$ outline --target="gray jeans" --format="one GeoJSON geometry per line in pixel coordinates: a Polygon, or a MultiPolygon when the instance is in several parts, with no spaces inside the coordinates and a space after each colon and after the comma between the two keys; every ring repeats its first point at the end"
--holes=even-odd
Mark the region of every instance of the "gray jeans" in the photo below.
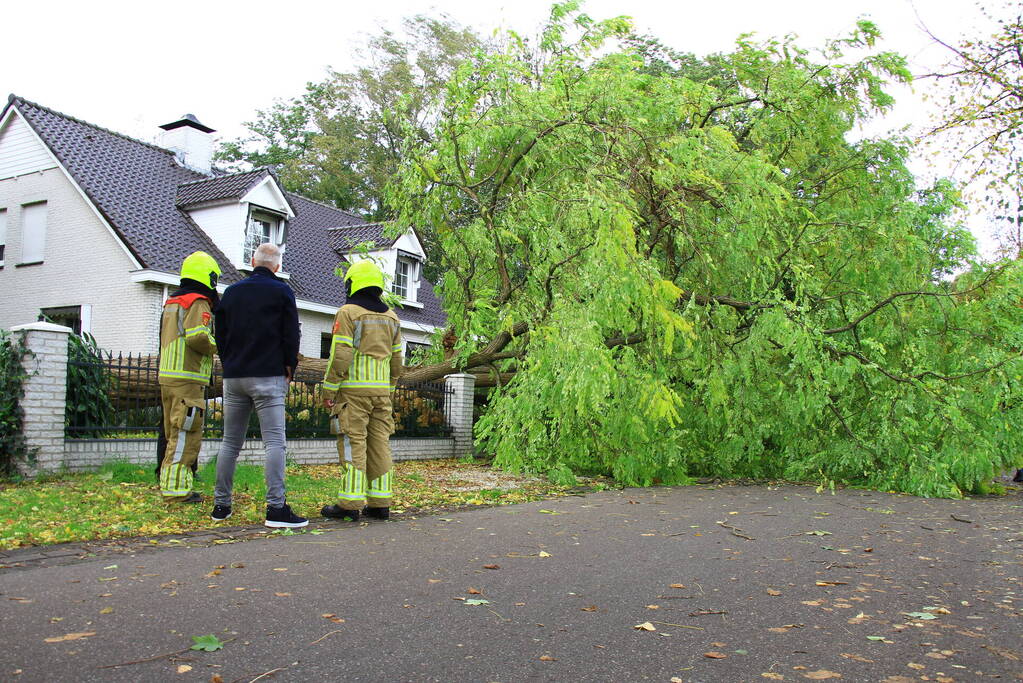
{"type": "Polygon", "coordinates": [[[252,409],[256,410],[266,454],[264,466],[267,506],[278,507],[285,503],[285,471],[286,449],[285,422],[285,398],[289,381],[283,376],[264,377],[225,378],[223,396],[223,440],[217,460],[217,478],[215,488],[215,505],[231,505],[234,475],[238,456],[243,443],[252,409]]]}

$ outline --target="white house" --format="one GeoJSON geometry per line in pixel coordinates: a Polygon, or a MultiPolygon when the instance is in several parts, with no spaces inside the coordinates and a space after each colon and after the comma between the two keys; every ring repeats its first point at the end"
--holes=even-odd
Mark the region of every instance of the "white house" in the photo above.
{"type": "Polygon", "coordinates": [[[354,247],[364,245],[392,277],[391,289],[403,299],[398,312],[408,347],[429,343],[429,335],[446,321],[431,284],[420,276],[426,255],[414,231],[389,240],[380,224],[367,224],[357,216],[285,191],[270,168],[226,175],[212,168],[213,131],[190,114],[164,126],[159,145],[139,141],[11,95],[0,116],[0,329],[36,320],[41,312],[53,320],[93,334],[102,348],[123,352],[154,353],[158,350],[158,324],[163,302],[178,283],[178,268],[185,255],[201,248],[215,257],[223,270],[221,289],[247,275],[252,250],[263,241],[275,241],[284,251],[282,274],[296,294],[302,328],[301,354],[325,358],[333,314],[344,301],[342,281],[333,273],[339,262],[364,258],[354,247]]]}

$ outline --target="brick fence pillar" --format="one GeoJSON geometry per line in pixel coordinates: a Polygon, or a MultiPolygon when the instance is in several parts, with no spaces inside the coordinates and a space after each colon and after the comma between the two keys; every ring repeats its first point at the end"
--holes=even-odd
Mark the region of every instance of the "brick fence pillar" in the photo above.
{"type": "Polygon", "coordinates": [[[65,455],[65,410],[67,381],[68,335],[72,332],[71,328],[44,322],[37,322],[10,328],[12,332],[21,334],[30,353],[23,358],[23,366],[28,376],[24,383],[24,396],[21,403],[24,415],[23,432],[28,448],[36,453],[34,471],[26,470],[26,475],[41,471],[54,471],[63,467],[65,455]]]}
{"type": "Polygon", "coordinates": [[[449,398],[447,419],[454,439],[454,457],[460,457],[472,454],[473,450],[473,406],[475,375],[464,373],[445,375],[445,382],[446,388],[454,392],[449,398]]]}

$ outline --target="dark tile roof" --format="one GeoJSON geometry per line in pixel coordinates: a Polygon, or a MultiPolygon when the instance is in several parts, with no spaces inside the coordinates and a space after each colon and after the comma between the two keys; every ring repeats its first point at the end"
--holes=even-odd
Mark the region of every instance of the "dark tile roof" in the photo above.
{"type": "Polygon", "coordinates": [[[214,256],[221,265],[223,282],[240,280],[240,274],[206,234],[193,223],[185,213],[177,208],[175,200],[179,184],[206,178],[200,173],[181,167],[170,151],[85,122],[12,95],[7,106],[15,106],[75,180],[143,267],[176,274],[185,255],[197,250],[204,250],[214,256]]]}
{"type": "MultiPolygon", "coordinates": [[[[14,105],[83,190],[144,268],[176,274],[185,255],[201,249],[214,256],[223,270],[221,281],[229,284],[244,277],[182,207],[209,201],[240,198],[272,171],[264,168],[242,173],[207,176],[179,165],[171,151],[88,123],[13,95],[0,115],[0,119],[14,105]]],[[[290,275],[289,282],[298,298],[329,306],[339,306],[343,301],[341,282],[333,273],[347,246],[370,240],[382,247],[391,246],[397,240],[384,238],[382,225],[367,225],[361,217],[291,193],[284,193],[296,215],[291,219],[283,267],[290,275]]],[[[424,309],[407,308],[398,312],[404,320],[440,326],[446,319],[429,283],[423,282],[419,290],[424,309]]]]}
{"type": "Polygon", "coordinates": [[[239,200],[255,186],[270,174],[269,169],[261,168],[252,171],[202,179],[182,184],[178,186],[176,205],[180,207],[194,206],[208,202],[233,199],[239,200]]]}
{"type": "Polygon", "coordinates": [[[347,253],[362,243],[371,242],[371,249],[382,249],[391,247],[397,240],[397,238],[387,238],[384,234],[384,225],[377,223],[368,224],[362,223],[357,225],[330,227],[330,247],[339,253],[347,253]]]}

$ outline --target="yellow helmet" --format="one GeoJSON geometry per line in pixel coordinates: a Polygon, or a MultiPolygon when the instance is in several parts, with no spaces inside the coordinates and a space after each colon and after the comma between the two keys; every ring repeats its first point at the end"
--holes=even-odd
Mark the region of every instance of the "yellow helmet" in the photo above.
{"type": "Polygon", "coordinates": [[[379,287],[382,291],[384,288],[384,277],[382,272],[378,266],[370,260],[359,260],[350,266],[347,270],[344,276],[344,281],[350,281],[350,293],[353,294],[367,287],[379,287]]]}
{"type": "Polygon", "coordinates": [[[181,269],[181,279],[187,278],[198,282],[215,290],[221,270],[215,259],[204,251],[197,251],[184,258],[181,269]]]}

